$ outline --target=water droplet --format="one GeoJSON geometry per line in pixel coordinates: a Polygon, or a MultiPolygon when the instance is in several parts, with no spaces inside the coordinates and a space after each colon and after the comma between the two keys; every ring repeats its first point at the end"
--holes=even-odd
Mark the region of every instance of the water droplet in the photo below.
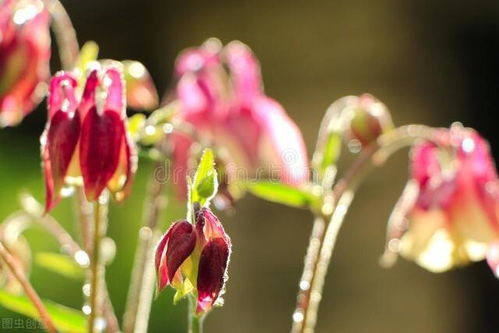
{"type": "Polygon", "coordinates": [[[299,323],[303,321],[304,317],[302,312],[298,311],[294,312],[294,313],[292,317],[294,322],[299,323]]]}
{"type": "Polygon", "coordinates": [[[84,306],[83,304],[82,311],[85,315],[90,315],[91,311],[91,307],[87,304],[85,304],[84,306]]]}
{"type": "Polygon", "coordinates": [[[144,76],[146,72],[146,70],[144,66],[139,62],[134,62],[132,63],[131,63],[128,69],[131,76],[137,79],[138,79],[144,76]]]}
{"type": "Polygon", "coordinates": [[[169,134],[173,132],[174,128],[172,124],[171,123],[167,123],[163,125],[163,131],[165,134],[169,134]]]}
{"type": "Polygon", "coordinates": [[[87,297],[91,296],[90,295],[91,287],[89,283],[87,283],[83,285],[82,290],[83,294],[87,297]]]}
{"type": "Polygon", "coordinates": [[[350,152],[355,154],[360,152],[362,147],[362,145],[360,141],[356,139],[353,139],[349,141],[347,145],[350,152]]]}
{"type": "Polygon", "coordinates": [[[299,285],[300,289],[304,291],[308,290],[310,287],[310,283],[307,281],[301,281],[299,285]]]}
{"type": "Polygon", "coordinates": [[[82,267],[88,267],[90,263],[90,260],[86,252],[82,250],[78,250],[74,255],[74,258],[77,263],[82,267]]]}
{"type": "Polygon", "coordinates": [[[105,319],[101,317],[97,317],[95,321],[94,328],[96,332],[100,332],[104,331],[107,325],[107,323],[105,319]]]}
{"type": "Polygon", "coordinates": [[[469,153],[473,152],[475,148],[475,143],[472,138],[465,138],[462,142],[462,148],[464,152],[469,153]]]}
{"type": "Polygon", "coordinates": [[[72,195],[73,195],[74,191],[74,187],[72,186],[64,186],[60,191],[60,195],[63,197],[68,197],[72,195]]]}
{"type": "Polygon", "coordinates": [[[155,134],[156,132],[156,128],[152,125],[148,125],[147,127],[146,125],[145,131],[146,135],[150,135],[151,136],[155,134]]]}

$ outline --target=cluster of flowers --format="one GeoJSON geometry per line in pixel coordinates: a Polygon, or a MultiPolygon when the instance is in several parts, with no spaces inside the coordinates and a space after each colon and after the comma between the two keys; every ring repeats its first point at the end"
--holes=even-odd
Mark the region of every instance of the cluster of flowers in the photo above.
{"type": "MultiPolygon", "coordinates": [[[[399,253],[432,271],[443,271],[457,265],[486,258],[495,273],[499,275],[499,196],[497,172],[486,141],[472,130],[459,127],[439,130],[435,140],[419,143],[413,147],[411,162],[411,178],[390,220],[387,247],[389,253],[399,253]]],[[[133,107],[154,108],[156,92],[148,73],[136,64],[128,70],[119,62],[107,62],[78,71],[56,72],[48,86],[48,120],[42,139],[42,156],[46,187],[46,211],[52,210],[60,199],[61,189],[67,185],[83,185],[88,201],[96,201],[106,188],[120,201],[129,191],[137,165],[136,149],[128,129],[126,111],[127,101],[133,107]]],[[[231,163],[249,170],[272,165],[278,167],[280,182],[294,186],[300,186],[310,181],[308,158],[301,132],[279,103],[264,94],[258,62],[249,48],[240,42],[232,42],[223,47],[216,40],[209,40],[200,47],[186,50],[178,57],[175,68],[176,82],[174,95],[178,108],[174,118],[195,128],[196,137],[224,150],[231,163]]],[[[49,76],[50,43],[48,13],[40,0],[4,0],[0,7],[0,126],[16,125],[39,101],[49,76]]],[[[197,312],[207,311],[216,301],[223,289],[230,250],[230,241],[218,219],[206,207],[195,213],[195,224],[185,221],[176,222],[168,230],[158,245],[156,255],[159,289],[170,285],[181,291],[197,290],[197,312]]],[[[380,102],[366,94],[356,101],[349,134],[366,146],[390,129],[386,115],[378,113],[380,102]]],[[[183,132],[174,132],[170,137],[174,169],[187,171],[194,138],[183,132]]],[[[185,177],[181,177],[180,189],[186,191],[185,177]]]]}

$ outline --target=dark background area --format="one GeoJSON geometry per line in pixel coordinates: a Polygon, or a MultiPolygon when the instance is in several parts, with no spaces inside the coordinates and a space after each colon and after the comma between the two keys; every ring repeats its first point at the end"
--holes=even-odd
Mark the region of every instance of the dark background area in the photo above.
{"type": "MultiPolygon", "coordinates": [[[[476,129],[490,141],[496,160],[499,155],[498,125],[499,89],[499,1],[395,1],[279,1],[275,0],[233,1],[206,1],[62,0],[74,22],[80,42],[95,40],[100,46],[102,58],[141,60],[150,71],[161,94],[169,87],[175,55],[183,48],[200,44],[208,37],[218,37],[225,43],[237,38],[249,45],[260,59],[267,94],[279,100],[302,129],[311,155],[319,123],[328,104],[344,95],[370,92],[389,105],[396,124],[423,123],[435,126],[448,126],[456,120],[476,129]]],[[[402,259],[392,269],[383,269],[377,263],[383,249],[386,220],[407,178],[407,153],[398,153],[382,170],[376,170],[361,188],[340,234],[322,300],[317,332],[497,332],[499,328],[499,284],[483,262],[444,274],[432,274],[402,259]]],[[[206,332],[288,332],[312,218],[306,212],[267,203],[248,195],[237,204],[236,212],[223,220],[234,246],[225,306],[214,311],[206,321],[206,332]]],[[[41,106],[18,127],[0,131],[0,219],[19,207],[15,198],[22,189],[27,189],[43,199],[38,140],[45,122],[45,109],[41,106]]],[[[109,234],[118,244],[118,255],[106,274],[117,314],[122,315],[140,218],[145,182],[150,165],[142,163],[132,197],[123,205],[112,205],[109,234]]],[[[67,280],[34,266],[31,277],[43,296],[76,308],[81,307],[80,283],[67,280]]],[[[185,302],[173,307],[171,291],[161,295],[153,304],[150,332],[185,332],[185,302]]],[[[53,250],[58,247],[40,231],[34,230],[26,234],[36,249],[53,250]]],[[[54,214],[71,229],[71,203],[65,200],[54,214]]],[[[171,220],[183,212],[181,208],[170,208],[164,219],[171,220]]]]}

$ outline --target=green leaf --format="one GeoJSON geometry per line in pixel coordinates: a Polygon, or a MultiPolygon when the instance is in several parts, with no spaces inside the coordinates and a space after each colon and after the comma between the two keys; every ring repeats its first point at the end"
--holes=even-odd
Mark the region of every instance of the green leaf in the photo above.
{"type": "MultiPolygon", "coordinates": [[[[44,300],[43,302],[57,329],[60,332],[82,333],[86,332],[86,318],[80,311],[70,308],[64,306],[51,301],[44,300]]],[[[10,310],[38,320],[40,319],[38,312],[29,299],[29,298],[23,295],[17,295],[11,294],[3,290],[0,290],[0,305],[10,310]]]]}
{"type": "Polygon", "coordinates": [[[83,269],[71,258],[65,255],[59,254],[57,253],[41,252],[36,254],[35,259],[36,264],[39,266],[68,278],[78,280],[83,280],[85,276],[83,269]]]}
{"type": "Polygon", "coordinates": [[[331,165],[336,164],[341,152],[342,139],[340,134],[336,132],[331,132],[328,137],[325,143],[322,153],[321,166],[321,170],[324,170],[331,165]]]}
{"type": "Polygon", "coordinates": [[[205,149],[201,158],[191,186],[191,199],[192,203],[197,202],[202,206],[209,202],[213,198],[217,192],[218,188],[218,184],[217,173],[215,167],[215,162],[214,155],[211,149],[205,149]]]}
{"type": "Polygon", "coordinates": [[[319,202],[319,197],[308,191],[277,182],[267,181],[262,181],[258,182],[253,182],[246,185],[247,189],[254,195],[260,198],[270,201],[294,207],[302,208],[313,207],[317,206],[319,202]]]}

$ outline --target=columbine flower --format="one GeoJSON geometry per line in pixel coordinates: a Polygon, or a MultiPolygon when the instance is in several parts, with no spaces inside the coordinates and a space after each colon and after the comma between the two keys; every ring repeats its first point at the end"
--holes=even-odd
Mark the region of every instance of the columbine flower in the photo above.
{"type": "MultiPolygon", "coordinates": [[[[414,260],[423,267],[431,271],[438,272],[448,270],[454,266],[484,259],[488,246],[493,245],[499,237],[499,197],[497,173],[486,141],[473,130],[460,127],[454,127],[449,130],[442,130],[436,143],[425,142],[413,147],[411,163],[411,178],[400,201],[392,214],[389,231],[388,251],[399,252],[404,256],[414,260]]],[[[490,257],[489,262],[498,263],[497,257],[490,257]]],[[[489,250],[491,256],[498,252],[489,250]]]]}
{"type": "MultiPolygon", "coordinates": [[[[249,174],[254,173],[259,168],[278,175],[282,182],[293,185],[299,185],[307,181],[309,176],[307,156],[301,132],[296,125],[288,116],[280,104],[265,95],[263,90],[259,65],[250,49],[240,42],[231,42],[222,49],[217,41],[209,40],[201,48],[187,50],[179,56],[176,65],[176,73],[179,79],[176,92],[179,103],[181,120],[193,126],[201,138],[225,149],[235,167],[243,168],[249,174]]],[[[174,151],[174,170],[186,170],[191,140],[177,133],[173,139],[180,147],[174,151]]],[[[186,178],[182,176],[178,180],[186,178]]]]}
{"type": "Polygon", "coordinates": [[[174,222],[162,237],[157,246],[155,256],[155,262],[159,291],[163,290],[168,285],[174,287],[182,296],[194,291],[197,297],[196,313],[203,313],[210,310],[222,293],[227,277],[226,273],[231,249],[231,242],[218,218],[207,208],[202,208],[196,215],[195,226],[187,221],[174,222]]]}
{"type": "Polygon", "coordinates": [[[30,112],[41,99],[43,94],[40,88],[49,75],[50,44],[49,25],[49,15],[42,2],[38,0],[24,0],[20,1],[10,0],[5,0],[0,5],[0,126],[13,126],[20,122],[24,116],[30,112]]]}
{"type": "Polygon", "coordinates": [[[136,168],[136,158],[135,149],[127,131],[123,81],[121,71],[118,67],[110,67],[104,70],[96,69],[90,71],[80,99],[77,88],[77,80],[70,72],[58,72],[51,81],[48,102],[48,122],[42,138],[42,155],[46,189],[46,211],[52,209],[60,199],[60,191],[66,183],[82,183],[88,200],[96,200],[107,186],[119,201],[127,194],[136,168]]]}

